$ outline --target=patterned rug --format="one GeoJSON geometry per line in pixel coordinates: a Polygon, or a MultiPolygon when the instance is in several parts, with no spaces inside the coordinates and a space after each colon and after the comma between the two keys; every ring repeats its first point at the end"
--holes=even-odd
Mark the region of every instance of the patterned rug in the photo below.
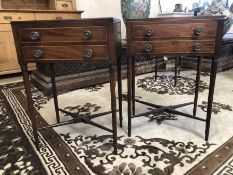
{"type": "MultiPolygon", "coordinates": [[[[35,151],[35,147],[32,143],[33,137],[28,116],[25,94],[22,82],[0,85],[0,174],[37,174],[42,175],[46,174],[89,175],[168,175],[194,174],[203,175],[212,174],[229,175],[233,173],[233,105],[233,70],[218,73],[210,132],[209,142],[204,142],[204,132],[205,126],[203,122],[165,113],[158,115],[148,115],[143,117],[132,119],[132,137],[127,137],[127,121],[126,80],[123,81],[123,91],[124,95],[123,108],[123,128],[118,127],[118,153],[114,156],[111,144],[112,138],[109,133],[89,125],[79,123],[39,131],[39,138],[41,147],[40,152],[35,151]]],[[[162,105],[172,105],[193,101],[195,86],[195,71],[183,71],[178,78],[177,86],[173,87],[174,81],[173,72],[160,73],[156,81],[153,73],[137,76],[136,98],[162,105]]],[[[69,111],[78,113],[82,115],[99,113],[110,110],[110,100],[109,83],[72,91],[58,96],[59,106],[69,111]]],[[[33,97],[37,120],[39,127],[56,123],[53,99],[46,97],[37,89],[32,87],[33,97]]],[[[197,116],[205,119],[206,112],[209,75],[204,73],[201,77],[201,83],[197,116]]],[[[111,115],[107,115],[93,120],[111,129],[111,115]]],[[[136,113],[144,112],[152,109],[147,106],[136,103],[136,113]]],[[[192,105],[178,109],[192,114],[192,105]]],[[[64,121],[72,118],[61,113],[61,120],[64,121]]]]}

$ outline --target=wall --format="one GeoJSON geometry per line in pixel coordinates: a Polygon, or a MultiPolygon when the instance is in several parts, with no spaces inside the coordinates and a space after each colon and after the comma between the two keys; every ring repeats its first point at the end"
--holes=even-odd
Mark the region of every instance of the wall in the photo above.
{"type": "MultiPolygon", "coordinates": [[[[122,38],[125,38],[125,26],[122,19],[121,10],[121,1],[119,0],[76,0],[77,2],[77,9],[85,11],[82,15],[82,18],[102,17],[113,17],[120,18],[122,21],[122,38]]],[[[158,0],[151,0],[151,10],[150,17],[155,17],[160,13],[160,9],[158,0]]]]}

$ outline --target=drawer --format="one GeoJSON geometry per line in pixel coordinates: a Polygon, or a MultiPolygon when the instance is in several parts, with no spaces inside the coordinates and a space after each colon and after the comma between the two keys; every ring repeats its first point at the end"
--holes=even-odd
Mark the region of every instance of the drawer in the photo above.
{"type": "Polygon", "coordinates": [[[35,13],[35,16],[36,20],[56,20],[71,19],[79,19],[81,18],[80,14],[76,13],[35,13]]]}
{"type": "Polygon", "coordinates": [[[214,50],[215,44],[214,40],[160,40],[158,41],[133,41],[132,44],[132,52],[135,54],[156,54],[161,55],[180,54],[198,54],[196,53],[210,54],[214,53],[214,50]]]}
{"type": "Polygon", "coordinates": [[[59,60],[64,61],[82,60],[93,61],[104,60],[108,60],[107,47],[107,45],[88,45],[84,46],[78,45],[70,45],[66,46],[26,46],[22,47],[23,57],[26,61],[46,60],[50,61],[54,60],[59,61],[59,60]]]}
{"type": "Polygon", "coordinates": [[[10,24],[0,24],[0,32],[2,32],[7,31],[12,32],[12,28],[10,24]]]}
{"type": "Polygon", "coordinates": [[[48,28],[22,29],[19,31],[20,39],[21,42],[72,42],[100,42],[107,41],[107,27],[105,26],[90,26],[88,27],[72,27],[52,28],[48,28]]]}
{"type": "Polygon", "coordinates": [[[133,37],[134,39],[139,38],[166,38],[185,37],[215,37],[217,32],[216,30],[217,28],[217,23],[215,22],[211,22],[209,23],[202,23],[176,24],[160,24],[140,25],[133,25],[133,37]]]}
{"type": "Polygon", "coordinates": [[[57,1],[56,4],[56,10],[72,10],[73,8],[73,6],[72,1],[66,1],[62,0],[64,1],[57,1]]]}
{"type": "Polygon", "coordinates": [[[22,21],[35,20],[35,18],[34,13],[20,13],[16,12],[18,13],[3,12],[1,13],[0,14],[0,23],[10,23],[12,21],[22,21]]]}

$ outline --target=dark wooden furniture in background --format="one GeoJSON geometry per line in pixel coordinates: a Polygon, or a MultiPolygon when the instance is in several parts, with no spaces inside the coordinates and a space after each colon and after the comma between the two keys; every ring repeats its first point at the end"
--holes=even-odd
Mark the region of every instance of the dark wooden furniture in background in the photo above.
{"type": "Polygon", "coordinates": [[[39,150],[38,129],[43,129],[49,127],[55,127],[67,124],[81,122],[92,125],[110,132],[113,134],[113,139],[114,153],[117,153],[117,144],[116,99],[115,91],[116,71],[117,58],[118,58],[117,51],[120,45],[121,36],[120,29],[121,31],[120,20],[109,18],[103,18],[101,19],[66,20],[54,21],[39,21],[35,22],[31,21],[26,22],[12,22],[12,26],[18,59],[20,65],[22,70],[24,83],[26,91],[30,120],[31,119],[34,137],[34,141],[37,149],[39,150]],[[89,62],[103,64],[108,64],[110,73],[111,105],[111,111],[84,117],[69,112],[62,109],[58,108],[58,104],[54,70],[54,64],[59,62],[89,62]],[[50,65],[50,72],[57,122],[57,124],[47,126],[40,128],[38,128],[34,111],[31,91],[27,63],[45,63],[50,65]],[[91,119],[111,113],[112,115],[112,130],[107,128],[92,121],[91,119]],[[60,111],[73,117],[73,119],[65,122],[60,122],[59,111],[60,111]]]}
{"type": "Polygon", "coordinates": [[[128,82],[128,135],[131,136],[131,118],[141,117],[146,114],[166,112],[171,113],[206,122],[205,140],[208,140],[211,115],[214,90],[217,68],[217,60],[220,54],[223,31],[224,17],[175,17],[171,18],[137,19],[128,19],[126,23],[127,35],[127,40],[128,72],[127,76],[128,82]],[[157,56],[161,56],[165,55],[172,56],[194,56],[198,57],[197,73],[196,80],[196,88],[194,102],[170,106],[164,106],[152,104],[147,102],[135,99],[135,57],[136,55],[157,56]],[[207,116],[205,120],[196,116],[196,109],[197,105],[201,62],[201,58],[204,56],[211,56],[212,61],[208,101],[207,116]],[[156,108],[152,111],[135,115],[135,102],[138,102],[156,108]],[[175,109],[194,103],[193,115],[181,112],[175,109]]]}

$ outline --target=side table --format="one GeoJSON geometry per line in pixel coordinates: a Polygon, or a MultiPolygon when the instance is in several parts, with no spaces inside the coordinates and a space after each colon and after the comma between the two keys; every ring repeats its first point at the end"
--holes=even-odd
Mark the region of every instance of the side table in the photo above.
{"type": "Polygon", "coordinates": [[[18,59],[20,65],[22,70],[24,83],[27,97],[29,115],[32,125],[35,145],[38,151],[39,148],[38,130],[47,128],[48,127],[55,127],[72,123],[80,123],[80,122],[94,126],[112,133],[113,135],[113,139],[114,153],[117,154],[117,142],[116,95],[115,93],[117,61],[119,56],[117,51],[120,46],[121,33],[120,20],[112,18],[98,18],[96,19],[66,20],[52,21],[38,21],[34,22],[32,21],[12,22],[12,26],[18,59]],[[76,113],[71,113],[58,107],[58,103],[54,70],[54,63],[60,63],[62,62],[88,62],[108,65],[110,73],[111,107],[111,111],[101,113],[88,116],[80,116],[76,113]],[[52,91],[54,99],[54,103],[56,114],[57,123],[46,127],[40,128],[37,127],[36,117],[34,111],[27,64],[29,63],[44,63],[49,64],[50,74],[52,85],[52,91]],[[112,129],[107,128],[91,120],[106,114],[112,114],[112,129]],[[71,116],[73,119],[64,122],[60,122],[59,111],[71,116]]]}
{"type": "Polygon", "coordinates": [[[127,34],[128,68],[127,78],[128,82],[128,135],[131,136],[131,119],[133,118],[142,117],[148,114],[158,114],[164,112],[166,112],[206,122],[205,136],[205,140],[208,140],[211,116],[214,91],[217,68],[217,60],[220,54],[223,31],[224,17],[215,17],[184,17],[162,18],[136,19],[128,19],[126,23],[127,34]],[[194,102],[169,106],[164,106],[135,99],[135,56],[139,55],[156,56],[161,56],[165,55],[170,56],[194,56],[198,57],[196,82],[196,86],[194,102]],[[207,113],[206,119],[201,118],[196,116],[200,76],[201,60],[203,56],[210,56],[212,61],[211,68],[207,113]],[[135,114],[135,101],[149,106],[155,108],[154,110],[139,114],[135,114]],[[190,105],[193,104],[193,115],[179,111],[177,109],[184,106],[190,105]]]}

